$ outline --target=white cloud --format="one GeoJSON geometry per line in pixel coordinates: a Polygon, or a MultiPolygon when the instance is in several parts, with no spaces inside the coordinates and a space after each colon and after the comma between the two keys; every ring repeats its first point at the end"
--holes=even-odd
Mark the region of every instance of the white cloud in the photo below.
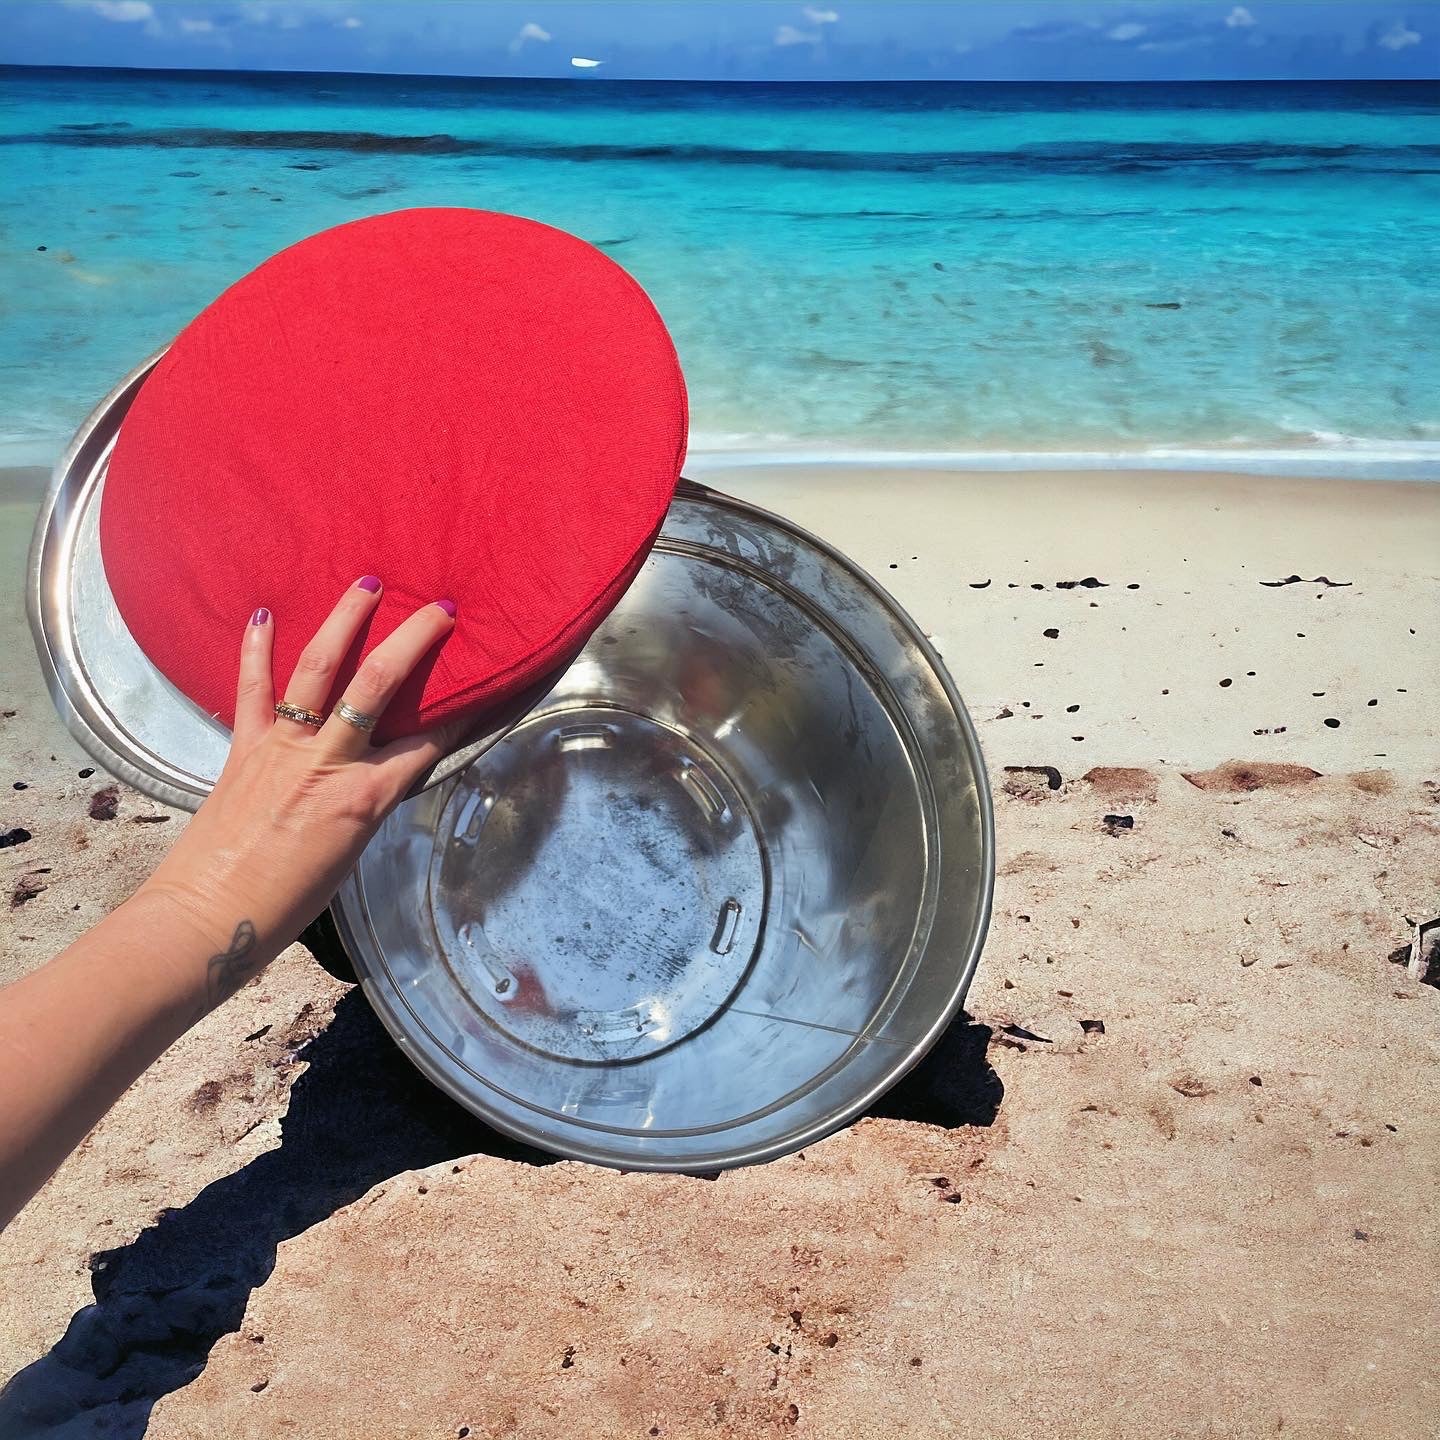
{"type": "Polygon", "coordinates": [[[341,23],[342,28],[353,30],[362,28],[363,22],[355,16],[347,16],[341,23]]]}
{"type": "Polygon", "coordinates": [[[570,61],[571,66],[580,69],[591,69],[599,67],[603,62],[594,59],[582,57],[572,57],[570,61]]]}
{"type": "Polygon", "coordinates": [[[1419,43],[1423,38],[1420,33],[1410,28],[1403,22],[1396,21],[1389,30],[1380,36],[1377,43],[1382,47],[1397,52],[1419,43]]]}
{"type": "Polygon", "coordinates": [[[806,4],[802,12],[807,20],[816,25],[821,25],[838,22],[840,17],[837,11],[821,9],[806,4]]]}
{"type": "Polygon", "coordinates": [[[89,0],[89,3],[77,8],[87,8],[97,15],[107,20],[119,22],[138,22],[152,20],[154,16],[153,6],[146,0],[89,0]]]}
{"type": "Polygon", "coordinates": [[[519,53],[528,41],[547,42],[552,39],[552,35],[535,22],[527,22],[509,43],[508,50],[513,54],[519,53]]]}
{"type": "Polygon", "coordinates": [[[1224,22],[1227,28],[1247,28],[1255,25],[1256,21],[1249,9],[1242,5],[1236,5],[1226,17],[1224,22]]]}
{"type": "Polygon", "coordinates": [[[774,45],[778,47],[787,47],[797,45],[816,45],[820,42],[821,36],[818,32],[806,32],[788,24],[779,26],[774,37],[774,45]]]}
{"type": "Polygon", "coordinates": [[[1138,38],[1146,32],[1147,26],[1131,22],[1125,22],[1114,27],[1108,32],[1109,38],[1116,41],[1125,42],[1138,38]]]}
{"type": "Polygon", "coordinates": [[[183,17],[178,20],[179,30],[185,34],[209,34],[214,32],[216,27],[210,19],[195,19],[183,17]]]}

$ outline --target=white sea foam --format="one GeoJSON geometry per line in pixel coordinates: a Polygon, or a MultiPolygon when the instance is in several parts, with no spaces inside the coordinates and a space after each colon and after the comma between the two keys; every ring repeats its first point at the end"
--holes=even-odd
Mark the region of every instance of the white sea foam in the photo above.
{"type": "Polygon", "coordinates": [[[795,443],[776,445],[771,438],[722,436],[693,434],[685,468],[691,477],[737,467],[825,465],[852,468],[899,468],[989,471],[1086,471],[1119,470],[1206,471],[1328,478],[1440,481],[1440,441],[1389,441],[1344,435],[1314,436],[1312,443],[1278,447],[1224,446],[1202,447],[1160,446],[1102,450],[888,450],[795,443]]]}

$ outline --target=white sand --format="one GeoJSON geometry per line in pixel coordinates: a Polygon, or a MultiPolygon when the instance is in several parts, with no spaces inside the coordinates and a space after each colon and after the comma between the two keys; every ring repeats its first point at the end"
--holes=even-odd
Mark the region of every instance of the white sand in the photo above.
{"type": "MultiPolygon", "coordinates": [[[[1434,1435],[1440,991],[1403,963],[1413,925],[1440,906],[1440,756],[1434,708],[1440,599],[1440,487],[1190,476],[861,474],[781,469],[706,480],[792,515],[870,568],[936,637],[977,722],[995,782],[1000,872],[994,925],[962,1024],[873,1118],[798,1157],[710,1182],[523,1164],[411,1073],[362,1004],[294,949],[149,1073],[0,1240],[0,1373],[21,1372],[0,1401],[0,1433],[156,1435],[459,1436],[816,1434],[821,1436],[1434,1435]],[[1350,584],[1261,585],[1294,574],[1350,584]],[[1105,588],[1055,588],[1093,575],[1105,588]]],[[[46,889],[0,917],[0,976],[29,969],[123,896],[180,824],[135,824],[160,808],[125,792],[113,822],[87,818],[92,779],[49,715],[17,613],[15,532],[3,527],[5,708],[0,727],[2,821],[34,836],[0,854],[5,889],[38,868],[46,889]]]]}

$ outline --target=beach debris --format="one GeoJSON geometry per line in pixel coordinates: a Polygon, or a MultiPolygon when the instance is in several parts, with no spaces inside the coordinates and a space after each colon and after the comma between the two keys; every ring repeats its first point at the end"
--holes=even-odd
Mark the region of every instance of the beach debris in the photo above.
{"type": "Polygon", "coordinates": [[[1266,788],[1281,788],[1307,784],[1320,777],[1320,772],[1303,765],[1272,762],[1230,760],[1209,771],[1182,772],[1183,778],[1197,788],[1213,792],[1244,793],[1266,788]]]}
{"type": "Polygon", "coordinates": [[[95,793],[90,800],[88,810],[91,819],[99,821],[113,821],[117,816],[119,800],[119,791],[117,786],[112,785],[103,788],[95,793]]]}
{"type": "Polygon", "coordinates": [[[38,878],[51,872],[47,867],[23,874],[17,881],[12,891],[10,906],[12,910],[17,909],[45,891],[49,886],[38,878]]]}
{"type": "Polygon", "coordinates": [[[0,849],[10,848],[30,841],[33,837],[31,833],[22,827],[17,827],[0,834],[0,849]]]}
{"type": "Polygon", "coordinates": [[[996,1038],[1003,1044],[1010,1044],[1014,1048],[1025,1049],[1024,1044],[1014,1045],[1014,1041],[1053,1044],[1050,1039],[1035,1033],[1017,1024],[1009,1024],[1001,1027],[996,1038]]]}
{"type": "Polygon", "coordinates": [[[987,579],[981,582],[970,582],[970,588],[978,590],[988,588],[992,583],[991,579],[987,579]]]}
{"type": "Polygon", "coordinates": [[[1114,837],[1125,831],[1132,830],[1135,822],[1133,816],[1118,814],[1108,814],[1103,817],[1102,825],[1106,832],[1114,837]]]}
{"type": "Polygon", "coordinates": [[[1009,707],[1005,706],[994,718],[998,720],[1006,718],[1012,718],[1015,712],[1009,707]]]}
{"type": "Polygon", "coordinates": [[[1080,580],[1064,580],[1056,582],[1056,588],[1064,590],[1079,588],[1091,589],[1096,588],[1108,588],[1108,582],[1103,582],[1092,576],[1088,576],[1080,580]]]}
{"type": "Polygon", "coordinates": [[[1342,588],[1352,586],[1354,582],[1345,582],[1335,581],[1324,575],[1317,576],[1309,581],[1300,576],[1293,574],[1283,579],[1274,581],[1263,581],[1257,583],[1268,588],[1279,588],[1293,584],[1320,585],[1330,588],[1342,588]]]}
{"type": "Polygon", "coordinates": [[[1267,727],[1254,730],[1252,733],[1257,736],[1286,733],[1288,727],[1284,726],[1279,726],[1275,727],[1267,727]]]}
{"type": "Polygon", "coordinates": [[[1083,1019],[1079,1022],[1083,1032],[1087,1034],[1098,1034],[1102,1035],[1106,1033],[1106,1028],[1103,1020],[1095,1019],[1083,1019]]]}
{"type": "Polygon", "coordinates": [[[132,818],[132,823],[137,824],[155,824],[168,823],[172,817],[167,815],[137,815],[132,818]]]}
{"type": "Polygon", "coordinates": [[[1003,788],[1006,793],[1019,798],[1041,798],[1046,791],[1059,791],[1063,782],[1059,770],[1052,766],[1005,766],[1005,773],[1013,778],[1006,781],[1003,788]]]}
{"type": "Polygon", "coordinates": [[[1216,1090],[1199,1077],[1189,1072],[1182,1072],[1169,1082],[1170,1088],[1186,1098],[1201,1098],[1216,1094],[1216,1090]]]}
{"type": "Polygon", "coordinates": [[[1146,308],[1172,311],[1182,309],[1182,302],[1174,301],[1167,301],[1165,302],[1144,302],[1146,308]]]}
{"type": "Polygon", "coordinates": [[[1404,966],[1411,978],[1421,984],[1440,988],[1440,916],[1423,921],[1416,921],[1407,916],[1405,920],[1412,930],[1411,940],[1392,951],[1388,957],[1391,963],[1404,966]]]}

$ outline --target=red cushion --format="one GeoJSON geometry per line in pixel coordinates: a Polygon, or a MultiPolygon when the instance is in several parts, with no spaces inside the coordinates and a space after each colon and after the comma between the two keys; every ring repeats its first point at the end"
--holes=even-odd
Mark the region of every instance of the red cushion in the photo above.
{"type": "Polygon", "coordinates": [[[419,605],[445,597],[458,603],[456,632],[389,707],[379,735],[392,738],[506,702],[569,658],[618,599],[645,559],[672,495],[686,449],[687,399],[674,348],[659,316],[638,283],[599,250],[558,229],[506,214],[451,208],[406,210],[329,229],[279,253],[225,292],[183,331],[143,385],[120,430],[105,483],[99,529],[105,570],[122,617],[149,658],[186,696],[230,725],[241,631],[255,608],[274,612],[277,686],[282,691],[300,652],[347,585],[366,573],[381,577],[386,590],[355,663],[419,605]]]}

